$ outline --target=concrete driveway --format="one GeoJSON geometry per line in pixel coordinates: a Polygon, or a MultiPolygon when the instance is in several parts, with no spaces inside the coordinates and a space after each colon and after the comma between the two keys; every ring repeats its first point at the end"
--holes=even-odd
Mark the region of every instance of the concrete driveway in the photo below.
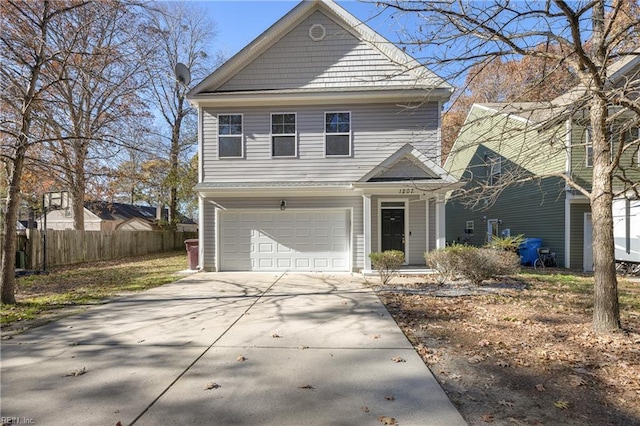
{"type": "Polygon", "coordinates": [[[22,424],[55,425],[147,425],[369,425],[391,424],[392,418],[400,425],[462,425],[466,424],[374,293],[363,284],[362,276],[351,274],[199,273],[171,284],[92,308],[85,312],[1,341],[1,414],[5,423],[10,417],[22,424]]]}

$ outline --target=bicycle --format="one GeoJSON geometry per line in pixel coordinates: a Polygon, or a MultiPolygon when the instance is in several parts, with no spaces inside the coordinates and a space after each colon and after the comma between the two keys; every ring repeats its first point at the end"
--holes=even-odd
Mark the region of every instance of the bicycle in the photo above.
{"type": "Polygon", "coordinates": [[[534,262],[534,269],[549,267],[556,267],[558,266],[555,252],[551,252],[549,248],[537,248],[538,258],[534,262]]]}

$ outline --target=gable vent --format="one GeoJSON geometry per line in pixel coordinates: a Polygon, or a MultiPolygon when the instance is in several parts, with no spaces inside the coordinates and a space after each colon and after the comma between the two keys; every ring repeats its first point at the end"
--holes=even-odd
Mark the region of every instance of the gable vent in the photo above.
{"type": "Polygon", "coordinates": [[[313,24],[309,29],[309,37],[314,41],[320,41],[324,39],[326,35],[326,31],[325,27],[321,24],[313,24]]]}

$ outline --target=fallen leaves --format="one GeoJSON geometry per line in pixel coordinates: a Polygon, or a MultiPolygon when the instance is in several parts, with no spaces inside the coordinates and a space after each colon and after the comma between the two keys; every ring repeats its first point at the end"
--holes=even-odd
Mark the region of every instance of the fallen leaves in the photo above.
{"type": "Polygon", "coordinates": [[[560,409],[565,410],[569,408],[570,407],[570,403],[568,401],[564,400],[559,400],[554,402],[554,406],[560,409]]]}
{"type": "Polygon", "coordinates": [[[484,360],[485,359],[483,356],[479,355],[475,355],[467,359],[467,362],[471,364],[476,364],[484,360]]]}
{"type": "Polygon", "coordinates": [[[308,384],[304,384],[306,385],[299,386],[298,389],[304,389],[311,390],[315,389],[312,385],[308,384]]]}
{"type": "Polygon", "coordinates": [[[84,367],[83,367],[76,370],[72,371],[65,375],[65,377],[70,377],[68,376],[75,377],[80,376],[86,374],[87,372],[86,368],[84,367]]]}
{"type": "Polygon", "coordinates": [[[396,425],[398,424],[396,419],[392,417],[388,416],[384,416],[382,415],[377,418],[382,424],[387,425],[396,425]]]}
{"type": "Polygon", "coordinates": [[[592,291],[592,278],[555,273],[534,279],[524,274],[517,289],[509,288],[492,295],[473,295],[462,297],[434,297],[429,284],[415,284],[411,292],[387,292],[379,294],[388,310],[412,342],[417,353],[430,368],[450,398],[455,401],[464,418],[472,424],[480,422],[482,413],[488,414],[481,420],[486,423],[535,425],[572,423],[577,415],[588,424],[629,424],[629,418],[640,418],[640,315],[628,307],[638,304],[640,293],[636,282],[625,286],[627,308],[621,311],[625,331],[609,335],[596,334],[592,328],[592,291]],[[583,280],[577,284],[564,284],[565,279],[583,280]],[[516,406],[519,414],[513,415],[516,406]]]}
{"type": "Polygon", "coordinates": [[[494,421],[495,417],[493,414],[489,413],[483,413],[481,417],[482,421],[486,423],[490,423],[494,421]]]}
{"type": "Polygon", "coordinates": [[[577,375],[568,375],[566,379],[570,386],[575,387],[586,385],[587,383],[583,378],[577,375]]]}
{"type": "Polygon", "coordinates": [[[396,356],[391,358],[392,361],[398,363],[403,363],[407,361],[403,358],[399,356],[396,356]]]}
{"type": "Polygon", "coordinates": [[[205,385],[204,390],[206,390],[217,389],[221,387],[219,384],[213,382],[209,382],[205,385]]]}

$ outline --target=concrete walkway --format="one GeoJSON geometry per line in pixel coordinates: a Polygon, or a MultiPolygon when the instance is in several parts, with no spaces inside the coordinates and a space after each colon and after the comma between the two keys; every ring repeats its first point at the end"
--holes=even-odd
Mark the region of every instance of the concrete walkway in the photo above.
{"type": "Polygon", "coordinates": [[[466,424],[374,293],[363,284],[362,276],[349,274],[201,273],[164,286],[89,309],[82,313],[1,341],[1,414],[5,423],[10,416],[22,422],[43,425],[134,425],[374,425],[391,424],[391,417],[401,425],[462,425],[466,424]]]}

